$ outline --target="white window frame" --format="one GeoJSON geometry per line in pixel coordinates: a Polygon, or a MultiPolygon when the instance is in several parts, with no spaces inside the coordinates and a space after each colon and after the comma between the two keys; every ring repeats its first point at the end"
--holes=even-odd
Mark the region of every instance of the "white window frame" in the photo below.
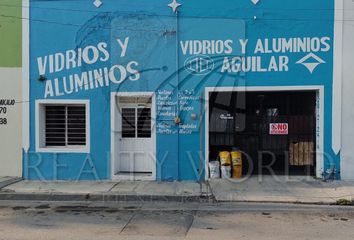
{"type": "Polygon", "coordinates": [[[36,152],[59,153],[90,153],[90,100],[36,100],[35,105],[35,125],[36,131],[35,129],[36,135],[36,152]],[[59,147],[45,146],[45,106],[49,105],[85,105],[86,123],[86,145],[82,146],[61,146],[59,147]]]}

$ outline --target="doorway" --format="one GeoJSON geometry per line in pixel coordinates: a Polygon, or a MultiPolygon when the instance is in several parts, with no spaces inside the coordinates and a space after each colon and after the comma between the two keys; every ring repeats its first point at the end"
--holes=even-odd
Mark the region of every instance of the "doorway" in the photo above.
{"type": "Polygon", "coordinates": [[[206,156],[207,162],[217,160],[220,151],[229,151],[238,150],[243,152],[243,169],[244,175],[272,174],[281,175],[306,175],[317,176],[319,166],[315,164],[323,157],[316,153],[319,148],[320,134],[315,135],[317,131],[322,129],[320,117],[319,102],[319,91],[314,90],[280,91],[253,91],[249,89],[245,91],[226,90],[220,91],[207,91],[208,104],[207,109],[207,144],[209,151],[206,156]]]}
{"type": "Polygon", "coordinates": [[[129,94],[120,94],[115,97],[115,105],[113,111],[115,115],[114,124],[115,129],[114,134],[114,157],[112,169],[113,169],[113,178],[133,180],[155,180],[156,172],[155,174],[156,158],[154,121],[155,117],[154,98],[152,94],[139,94],[135,95],[129,94]]]}

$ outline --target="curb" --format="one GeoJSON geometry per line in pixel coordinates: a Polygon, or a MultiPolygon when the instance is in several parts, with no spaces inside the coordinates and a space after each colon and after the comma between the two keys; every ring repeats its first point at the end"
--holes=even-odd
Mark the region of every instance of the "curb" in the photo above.
{"type": "Polygon", "coordinates": [[[0,182],[0,190],[8,186],[21,181],[24,179],[21,178],[16,177],[3,181],[0,182]]]}
{"type": "Polygon", "coordinates": [[[327,206],[340,205],[335,202],[336,201],[331,202],[327,202],[319,201],[318,202],[314,201],[294,201],[278,200],[280,201],[270,200],[272,201],[266,200],[263,201],[259,200],[240,200],[230,201],[220,200],[217,202],[222,203],[251,203],[260,204],[264,203],[269,204],[285,204],[304,205],[312,205],[327,206]]]}
{"type": "Polygon", "coordinates": [[[339,206],[354,206],[354,202],[351,204],[342,205],[335,201],[331,202],[299,201],[255,201],[249,200],[239,201],[230,201],[216,200],[213,195],[199,196],[201,195],[180,196],[172,195],[143,195],[121,194],[76,194],[54,193],[24,193],[4,192],[0,192],[0,201],[16,201],[61,202],[131,202],[164,202],[187,203],[257,203],[284,204],[306,205],[339,206]]]}
{"type": "Polygon", "coordinates": [[[192,202],[209,203],[214,202],[213,196],[201,196],[197,195],[187,196],[150,195],[137,195],[115,194],[74,194],[52,193],[18,193],[0,192],[0,200],[25,201],[64,201],[68,202],[70,201],[75,202],[77,201],[100,202],[150,202],[154,201],[161,202],[179,202],[183,203],[192,202]]]}

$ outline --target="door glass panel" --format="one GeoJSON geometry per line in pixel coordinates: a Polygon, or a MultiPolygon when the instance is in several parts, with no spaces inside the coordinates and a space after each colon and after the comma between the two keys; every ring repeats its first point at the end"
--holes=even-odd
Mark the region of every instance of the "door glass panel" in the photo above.
{"type": "Polygon", "coordinates": [[[136,136],[136,108],[122,108],[122,138],[135,138],[136,136]]]}
{"type": "Polygon", "coordinates": [[[151,138],[151,108],[138,108],[137,130],[138,138],[151,138]]]}

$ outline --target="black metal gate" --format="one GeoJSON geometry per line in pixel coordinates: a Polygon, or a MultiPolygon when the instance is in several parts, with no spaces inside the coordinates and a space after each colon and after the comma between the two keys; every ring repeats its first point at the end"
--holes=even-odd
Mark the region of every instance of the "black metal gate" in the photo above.
{"type": "Polygon", "coordinates": [[[251,170],[253,174],[267,174],[271,173],[280,174],[294,174],[299,175],[310,174],[314,175],[315,165],[315,144],[316,140],[315,135],[316,121],[315,117],[316,95],[316,91],[287,91],[285,92],[214,92],[210,94],[209,109],[209,140],[210,160],[216,160],[220,151],[230,151],[237,149],[243,152],[244,165],[243,170],[245,174],[251,170]],[[284,126],[283,131],[270,131],[271,125],[274,129],[278,126],[284,126]]]}

